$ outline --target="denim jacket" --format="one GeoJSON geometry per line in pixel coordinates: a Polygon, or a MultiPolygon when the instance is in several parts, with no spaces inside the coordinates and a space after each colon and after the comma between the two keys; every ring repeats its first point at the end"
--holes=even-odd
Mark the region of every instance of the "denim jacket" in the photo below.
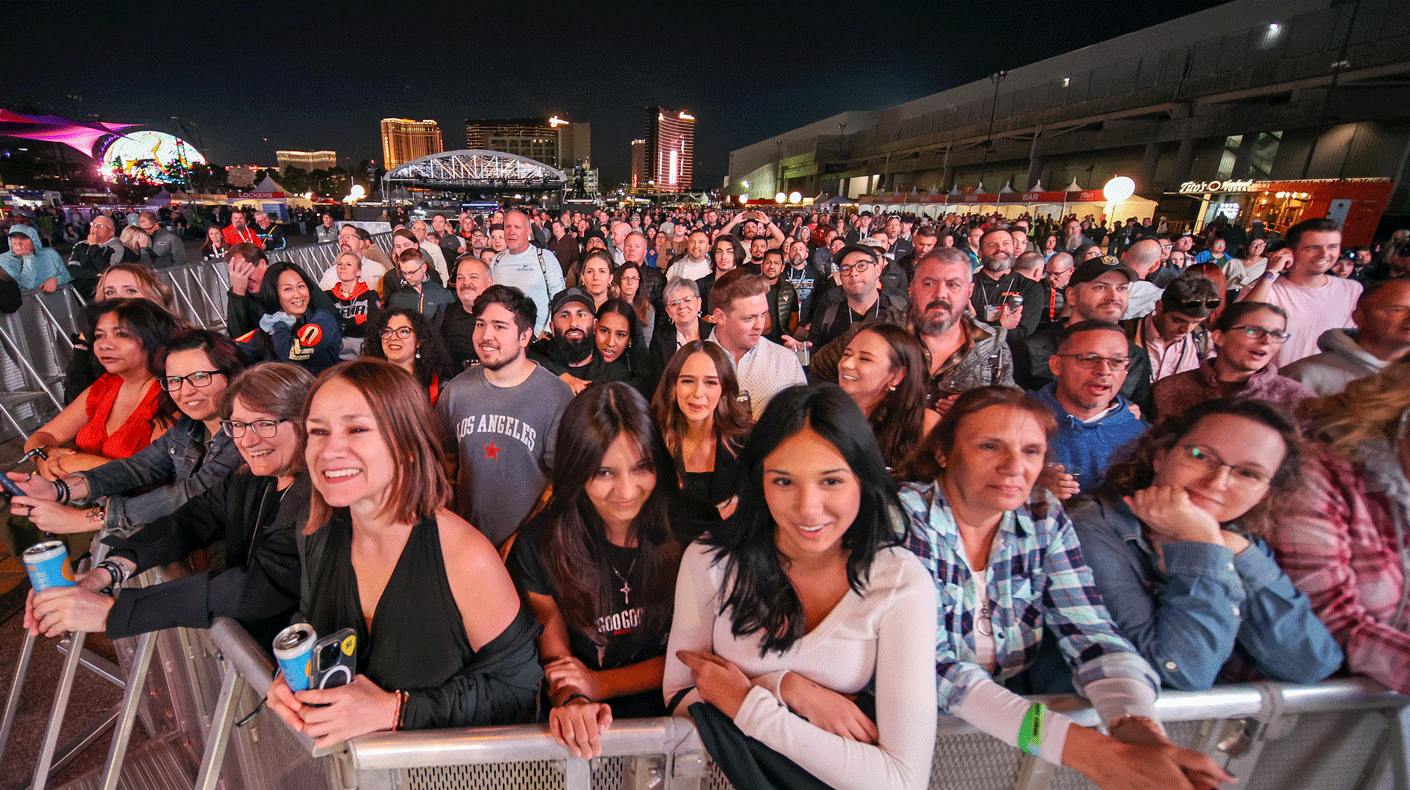
{"type": "Polygon", "coordinates": [[[173,513],[190,499],[202,493],[229,475],[241,462],[241,457],[232,439],[222,431],[217,433],[207,453],[203,423],[184,417],[143,450],[127,458],[114,460],[82,473],[89,486],[89,502],[106,496],[106,517],[104,527],[105,533],[125,536],[156,519],[173,513]],[[133,496],[125,496],[125,492],[174,477],[173,483],[133,496]]]}
{"type": "Polygon", "coordinates": [[[1295,588],[1262,539],[1249,537],[1251,546],[1235,556],[1226,546],[1199,542],[1173,542],[1164,547],[1165,572],[1159,571],[1157,554],[1144,537],[1141,523],[1125,504],[1103,496],[1079,500],[1070,509],[1085,556],[1092,569],[1099,592],[1121,631],[1150,663],[1167,687],[1189,691],[1209,690],[1234,653],[1263,675],[1282,681],[1310,683],[1324,679],[1340,667],[1344,653],[1311,608],[1309,599],[1295,588]]]}

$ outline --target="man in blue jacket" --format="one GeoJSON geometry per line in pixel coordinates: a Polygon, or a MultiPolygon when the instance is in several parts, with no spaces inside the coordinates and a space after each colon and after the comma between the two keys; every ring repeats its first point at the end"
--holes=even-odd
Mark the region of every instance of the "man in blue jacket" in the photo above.
{"type": "Polygon", "coordinates": [[[46,292],[53,292],[58,287],[71,281],[71,276],[61,256],[52,249],[43,247],[36,229],[27,225],[13,225],[8,233],[9,251],[0,254],[0,265],[18,284],[21,290],[41,289],[46,292]]]}
{"type": "Polygon", "coordinates": [[[1052,411],[1058,423],[1058,430],[1051,443],[1053,461],[1063,465],[1067,473],[1075,476],[1083,494],[1094,490],[1104,475],[1116,452],[1143,434],[1147,427],[1131,410],[1131,403],[1119,394],[1130,365],[1127,337],[1119,325],[1105,321],[1087,320],[1065,327],[1059,339],[1058,351],[1049,361],[1055,380],[1032,395],[1052,411]]]}

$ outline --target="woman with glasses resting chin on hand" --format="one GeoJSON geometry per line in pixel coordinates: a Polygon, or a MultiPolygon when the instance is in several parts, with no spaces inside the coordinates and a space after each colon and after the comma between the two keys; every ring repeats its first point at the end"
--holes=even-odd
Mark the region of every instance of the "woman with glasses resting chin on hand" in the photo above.
{"type": "Polygon", "coordinates": [[[1081,500],[1069,510],[1099,591],[1121,632],[1134,644],[1168,687],[1189,691],[1208,690],[1222,674],[1234,681],[1245,667],[1275,680],[1309,684],[1326,678],[1342,664],[1343,654],[1304,596],[1280,568],[1260,535],[1269,529],[1272,504],[1302,489],[1300,431],[1291,419],[1263,401],[1222,398],[1195,407],[1178,417],[1165,419],[1142,438],[1130,458],[1114,466],[1094,498],[1081,500]]]}
{"type": "Polygon", "coordinates": [[[1279,306],[1260,302],[1241,301],[1224,307],[1212,327],[1211,337],[1218,354],[1202,362],[1200,368],[1169,376],[1156,382],[1153,389],[1156,410],[1161,417],[1175,416],[1205,401],[1225,397],[1255,398],[1277,404],[1292,413],[1304,399],[1316,397],[1315,393],[1300,383],[1278,374],[1274,361],[1287,337],[1288,314],[1279,306]]]}
{"type": "Polygon", "coordinates": [[[105,538],[113,548],[106,561],[77,577],[78,585],[30,593],[24,618],[25,628],[51,637],[67,631],[105,631],[114,639],[172,627],[207,628],[215,617],[226,616],[237,620],[264,645],[287,623],[298,602],[300,567],[295,541],[296,530],[307,511],[310,493],[309,479],[303,468],[303,434],[296,417],[312,378],[304,369],[288,364],[263,364],[243,372],[225,389],[220,402],[221,426],[232,438],[245,463],[222,482],[189,501],[168,518],[155,521],[129,538],[105,538]],[[135,573],[185,559],[194,550],[224,542],[226,571],[206,571],[152,586],[125,590],[116,600],[100,592],[118,586],[135,573]]]}

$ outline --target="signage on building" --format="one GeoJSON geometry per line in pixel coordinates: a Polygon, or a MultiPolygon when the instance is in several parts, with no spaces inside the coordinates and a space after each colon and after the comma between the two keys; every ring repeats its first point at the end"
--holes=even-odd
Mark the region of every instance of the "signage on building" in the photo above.
{"type": "Polygon", "coordinates": [[[1254,180],[1215,180],[1206,182],[1198,181],[1189,181],[1181,184],[1178,191],[1182,194],[1222,193],[1247,192],[1253,190],[1255,184],[1254,180]]]}

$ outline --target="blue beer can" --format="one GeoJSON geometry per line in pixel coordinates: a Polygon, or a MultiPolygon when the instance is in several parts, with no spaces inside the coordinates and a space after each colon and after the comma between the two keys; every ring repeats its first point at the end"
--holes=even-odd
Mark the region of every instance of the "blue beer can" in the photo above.
{"type": "Polygon", "coordinates": [[[273,643],[273,652],[290,689],[296,692],[311,688],[314,669],[313,664],[313,649],[318,637],[315,630],[310,624],[301,623],[288,626],[278,634],[273,643]]]}
{"type": "Polygon", "coordinates": [[[75,586],[74,576],[67,561],[67,550],[64,543],[56,540],[44,542],[31,547],[23,552],[22,559],[30,579],[33,590],[37,592],[53,588],[75,586]]]}

